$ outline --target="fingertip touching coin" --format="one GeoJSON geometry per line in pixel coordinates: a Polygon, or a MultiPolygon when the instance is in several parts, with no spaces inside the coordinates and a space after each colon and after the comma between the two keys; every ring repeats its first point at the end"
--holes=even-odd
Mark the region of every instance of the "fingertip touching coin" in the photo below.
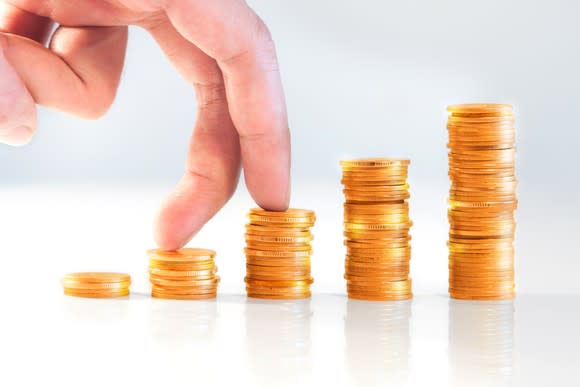
{"type": "Polygon", "coordinates": [[[155,239],[161,249],[172,250],[185,245],[218,210],[233,196],[243,166],[246,185],[257,204],[268,210],[286,210],[290,195],[290,139],[286,109],[274,43],[265,24],[242,0],[188,0],[150,1],[114,0],[101,3],[85,0],[72,3],[64,0],[41,2],[29,0],[9,0],[0,10],[0,141],[12,145],[21,145],[29,142],[36,127],[35,103],[93,120],[103,115],[114,100],[124,62],[128,25],[137,25],[149,31],[179,72],[195,87],[198,116],[190,143],[185,173],[175,189],[162,204],[155,223],[155,239]],[[48,48],[44,46],[54,21],[60,25],[50,39],[48,48]]]}

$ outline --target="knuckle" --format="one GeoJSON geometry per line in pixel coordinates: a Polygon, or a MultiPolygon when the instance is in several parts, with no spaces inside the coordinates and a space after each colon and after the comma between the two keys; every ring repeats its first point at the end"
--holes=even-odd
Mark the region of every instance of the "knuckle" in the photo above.
{"type": "Polygon", "coordinates": [[[199,84],[199,83],[195,85],[197,93],[198,99],[199,108],[203,109],[217,105],[222,105],[226,100],[226,92],[224,82],[219,83],[203,84],[199,84]]]}

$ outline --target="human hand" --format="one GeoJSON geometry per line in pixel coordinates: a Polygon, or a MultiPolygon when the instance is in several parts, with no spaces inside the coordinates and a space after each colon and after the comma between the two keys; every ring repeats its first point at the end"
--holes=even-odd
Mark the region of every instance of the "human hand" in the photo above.
{"type": "Polygon", "coordinates": [[[0,3],[0,135],[0,142],[19,146],[30,141],[36,127],[35,103],[93,120],[103,115],[112,103],[118,86],[124,61],[128,25],[137,25],[149,31],[179,72],[195,87],[198,113],[190,144],[186,171],[175,190],[162,205],[155,226],[155,238],[160,248],[169,250],[181,247],[226,203],[235,191],[243,164],[246,185],[258,205],[269,210],[285,210],[288,206],[290,191],[290,141],[285,104],[274,45],[267,28],[257,15],[241,0],[80,0],[73,2],[65,0],[11,0],[0,3]],[[60,25],[50,38],[53,22],[60,25]],[[50,37],[48,49],[44,45],[50,37]]]}

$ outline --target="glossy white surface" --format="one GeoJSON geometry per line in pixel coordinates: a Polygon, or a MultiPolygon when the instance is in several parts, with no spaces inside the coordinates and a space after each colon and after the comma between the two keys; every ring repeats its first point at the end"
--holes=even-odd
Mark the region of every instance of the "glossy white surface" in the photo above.
{"type": "Polygon", "coordinates": [[[295,190],[294,203],[318,211],[313,259],[314,297],[309,301],[291,302],[248,301],[242,294],[244,266],[242,253],[244,214],[252,202],[241,192],[195,239],[191,244],[215,248],[222,281],[217,302],[156,301],[148,296],[145,250],[153,246],[150,233],[152,216],[163,191],[136,187],[128,189],[55,186],[2,189],[0,200],[3,272],[0,282],[0,386],[56,385],[60,386],[149,385],[178,386],[291,386],[295,385],[332,386],[580,386],[580,294],[549,294],[563,276],[578,278],[574,266],[565,266],[577,253],[567,248],[567,260],[541,254],[549,246],[544,239],[534,237],[539,224],[526,221],[518,252],[518,297],[515,302],[479,303],[450,301],[446,295],[445,204],[439,197],[413,201],[414,220],[412,274],[416,296],[410,303],[368,303],[347,300],[344,295],[343,262],[340,222],[340,191],[329,187],[295,190]],[[128,299],[104,300],[77,299],[63,296],[59,281],[64,273],[81,270],[125,271],[133,276],[132,296],[128,299]],[[562,275],[556,278],[539,269],[549,261],[554,266],[549,269],[562,275]],[[530,279],[530,273],[546,278],[545,287],[530,279]]]}
{"type": "Polygon", "coordinates": [[[413,386],[578,386],[580,382],[580,337],[578,333],[580,297],[521,295],[515,302],[485,303],[449,301],[445,296],[417,296],[411,302],[377,303],[351,301],[340,295],[316,295],[310,300],[291,302],[275,302],[248,300],[242,295],[222,295],[214,302],[162,301],[138,293],[121,300],[92,300],[65,297],[56,291],[38,293],[30,292],[4,300],[0,335],[3,370],[0,376],[0,383],[5,386],[42,384],[95,386],[100,385],[183,385],[224,386],[241,385],[284,386],[307,385],[371,386],[376,385],[413,386]]]}

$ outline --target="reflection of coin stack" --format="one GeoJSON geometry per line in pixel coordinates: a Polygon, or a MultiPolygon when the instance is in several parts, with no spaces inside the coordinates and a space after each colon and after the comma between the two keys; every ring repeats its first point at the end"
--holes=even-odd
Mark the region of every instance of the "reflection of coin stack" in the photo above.
{"type": "Polygon", "coordinates": [[[517,205],[516,195],[515,158],[515,134],[513,113],[511,105],[455,105],[448,108],[450,113],[448,121],[449,141],[449,173],[451,181],[449,217],[450,224],[449,247],[449,290],[452,298],[465,299],[495,300],[513,298],[515,294],[514,277],[514,251],[513,244],[515,229],[514,211],[517,205]]]}
{"type": "MultiPolygon", "coordinates": [[[[217,302],[195,302],[187,303],[165,302],[152,303],[151,309],[150,320],[151,334],[157,344],[170,348],[185,348],[189,346],[195,346],[196,352],[200,351],[202,344],[210,344],[215,331],[217,315],[217,302]]],[[[210,351],[201,351],[200,356],[207,358],[210,351]]]]}
{"type": "Polygon", "coordinates": [[[475,303],[459,300],[450,300],[449,309],[449,349],[450,377],[451,385],[458,386],[513,386],[514,346],[513,340],[514,332],[514,308],[513,301],[506,301],[475,303]]]}
{"type": "Polygon", "coordinates": [[[79,273],[66,274],[62,280],[65,295],[88,298],[112,298],[128,296],[131,282],[130,276],[126,274],[101,272],[83,272],[79,273]]]}
{"type": "Polygon", "coordinates": [[[347,311],[345,321],[345,328],[347,368],[353,380],[353,385],[367,386],[374,385],[387,385],[400,386],[406,384],[410,355],[410,341],[409,322],[411,314],[411,305],[410,301],[395,302],[365,303],[355,300],[349,300],[347,304],[347,311]]]}
{"type": "Polygon", "coordinates": [[[369,300],[396,300],[407,299],[412,296],[411,283],[409,276],[409,264],[411,252],[409,231],[412,224],[409,218],[409,209],[407,200],[410,196],[407,181],[409,160],[399,159],[361,159],[341,162],[343,173],[342,180],[345,198],[344,211],[344,232],[347,251],[345,266],[345,276],[349,298],[369,300]]]}
{"type": "Polygon", "coordinates": [[[251,300],[246,305],[245,313],[246,321],[246,345],[248,365],[253,377],[257,379],[245,384],[263,386],[297,386],[307,384],[311,373],[311,353],[310,323],[312,315],[310,300],[299,300],[288,302],[274,302],[266,300],[251,300]]]}
{"type": "Polygon", "coordinates": [[[158,298],[191,300],[216,298],[219,276],[216,275],[217,269],[214,262],[215,251],[195,248],[184,248],[176,251],[148,250],[150,280],[152,287],[152,296],[158,298]]]}
{"type": "Polygon", "coordinates": [[[310,297],[310,286],[313,282],[310,269],[310,257],[312,253],[311,242],[313,238],[310,229],[315,223],[315,213],[308,210],[292,209],[282,212],[275,212],[258,209],[252,209],[248,215],[250,221],[246,226],[246,266],[247,270],[245,279],[247,292],[249,297],[268,299],[297,299],[310,297]]]}

